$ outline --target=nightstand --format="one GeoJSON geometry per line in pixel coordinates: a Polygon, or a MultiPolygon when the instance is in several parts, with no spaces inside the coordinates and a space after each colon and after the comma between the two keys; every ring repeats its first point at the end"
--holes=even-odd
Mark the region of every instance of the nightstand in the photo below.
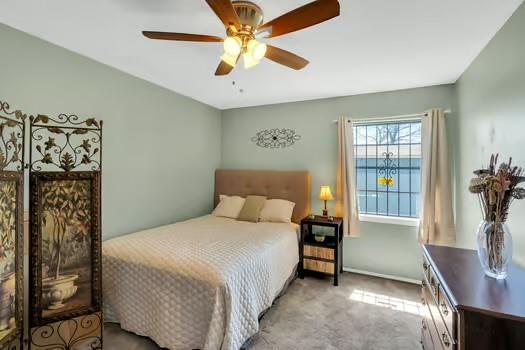
{"type": "Polygon", "coordinates": [[[332,221],[325,217],[319,216],[312,217],[308,216],[301,221],[301,228],[299,277],[303,279],[306,274],[320,274],[332,276],[334,285],[337,286],[339,281],[339,276],[342,271],[342,257],[343,249],[342,245],[343,229],[343,222],[342,218],[334,217],[332,221]]]}

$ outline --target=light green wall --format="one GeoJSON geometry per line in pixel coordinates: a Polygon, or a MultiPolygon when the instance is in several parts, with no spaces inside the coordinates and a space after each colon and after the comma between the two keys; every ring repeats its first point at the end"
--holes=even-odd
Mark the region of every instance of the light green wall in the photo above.
{"type": "MultiPolygon", "coordinates": [[[[313,173],[313,210],[319,213],[322,203],[315,198],[320,184],[328,184],[335,188],[336,146],[336,126],[331,121],[342,115],[357,117],[382,116],[419,112],[431,107],[451,108],[454,112],[448,119],[449,143],[456,174],[455,204],[459,246],[474,247],[474,234],[480,215],[475,197],[466,191],[472,170],[486,163],[491,152],[499,152],[504,156],[513,156],[517,164],[525,165],[525,49],[522,41],[525,30],[525,6],[523,4],[461,78],[458,84],[365,95],[220,111],[4,26],[0,25],[1,56],[0,98],[29,113],[53,114],[66,112],[103,119],[105,123],[103,194],[103,229],[105,238],[206,213],[212,208],[213,171],[218,167],[253,169],[307,169],[313,173]],[[269,150],[256,147],[249,139],[259,130],[276,127],[294,129],[303,137],[295,146],[281,150],[269,150]]],[[[411,227],[370,223],[363,223],[362,238],[345,239],[344,265],[350,268],[417,279],[419,275],[419,252],[415,228],[411,227]]],[[[525,264],[525,201],[514,203],[509,223],[515,239],[515,258],[525,264]]]]}
{"type": "Polygon", "coordinates": [[[0,24],[0,99],[7,101],[15,108],[31,114],[55,115],[59,113],[72,113],[87,117],[94,117],[104,120],[103,211],[103,237],[106,238],[207,213],[212,209],[214,170],[220,165],[220,141],[221,115],[220,111],[157,86],[0,24]]]}
{"type": "MultiPolygon", "coordinates": [[[[453,108],[455,104],[453,85],[440,86],[400,91],[275,105],[236,109],[223,111],[222,124],[222,167],[227,168],[258,169],[278,169],[282,170],[305,169],[311,171],[313,178],[313,195],[312,200],[314,212],[320,212],[322,204],[316,197],[321,184],[328,184],[335,188],[337,144],[336,125],[332,121],[342,115],[357,117],[385,116],[421,112],[432,107],[453,108]],[[303,138],[291,147],[277,150],[271,150],[257,147],[249,140],[257,131],[269,128],[292,128],[303,138]]],[[[416,229],[412,227],[369,223],[363,223],[362,238],[346,238],[344,244],[344,266],[350,268],[416,279],[420,279],[419,266],[420,253],[416,237],[416,229]]],[[[451,126],[455,116],[451,114],[451,126]]],[[[333,202],[330,211],[334,213],[333,202]]]]}
{"type": "MultiPolygon", "coordinates": [[[[223,111],[222,166],[228,168],[251,168],[306,169],[311,171],[314,179],[313,190],[314,211],[319,212],[322,204],[315,198],[320,184],[334,185],[336,164],[336,140],[335,125],[329,122],[341,115],[358,117],[394,115],[421,111],[429,107],[451,108],[454,112],[448,119],[449,143],[453,174],[455,179],[454,198],[457,226],[457,243],[459,247],[475,248],[475,230],[481,218],[477,198],[468,192],[468,183],[474,170],[487,163],[491,153],[499,153],[504,157],[513,156],[515,164],[525,166],[525,54],[524,36],[525,30],[525,4],[523,4],[481,53],[455,85],[443,86],[286,104],[238,109],[223,111]],[[258,130],[277,127],[294,129],[303,137],[295,146],[281,150],[269,150],[258,148],[249,141],[258,130]]],[[[360,239],[345,238],[344,265],[351,268],[411,278],[419,278],[419,253],[415,228],[383,224],[363,223],[363,233],[360,239]]],[[[516,201],[512,207],[509,223],[515,242],[514,252],[515,261],[525,266],[525,201],[516,201]]]]}
{"type": "MultiPolygon", "coordinates": [[[[525,4],[522,4],[506,24],[481,53],[457,83],[458,104],[460,117],[457,132],[457,167],[458,171],[457,184],[458,189],[457,204],[458,216],[457,220],[458,236],[458,244],[467,247],[473,247],[476,228],[481,216],[476,197],[467,191],[468,181],[472,175],[471,171],[488,163],[491,153],[499,153],[504,158],[513,157],[515,164],[525,166],[525,16],[525,4]]],[[[514,238],[514,254],[517,261],[525,265],[525,201],[516,201],[512,206],[509,221],[509,225],[514,238]]]]}

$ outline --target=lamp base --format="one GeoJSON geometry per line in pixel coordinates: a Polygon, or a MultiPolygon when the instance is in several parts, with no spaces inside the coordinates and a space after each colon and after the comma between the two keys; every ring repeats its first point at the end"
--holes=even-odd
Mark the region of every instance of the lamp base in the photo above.
{"type": "Polygon", "coordinates": [[[328,217],[328,211],[325,209],[323,209],[323,217],[328,217]]]}

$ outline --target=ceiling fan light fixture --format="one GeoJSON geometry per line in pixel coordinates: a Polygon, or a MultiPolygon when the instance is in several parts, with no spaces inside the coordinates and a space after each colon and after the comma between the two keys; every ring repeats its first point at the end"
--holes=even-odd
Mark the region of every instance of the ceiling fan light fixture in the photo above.
{"type": "Polygon", "coordinates": [[[259,64],[260,62],[260,60],[256,60],[250,52],[245,52],[243,55],[244,65],[245,69],[249,69],[259,64]]]}
{"type": "Polygon", "coordinates": [[[242,47],[242,43],[241,39],[237,37],[229,36],[224,41],[223,45],[225,53],[226,53],[231,56],[236,57],[241,53],[242,47]]]}
{"type": "Polygon", "coordinates": [[[221,60],[232,67],[235,67],[237,62],[238,58],[239,55],[234,55],[236,56],[231,55],[226,52],[221,56],[221,60]]]}
{"type": "Polygon", "coordinates": [[[264,58],[271,60],[279,64],[295,70],[303,69],[309,62],[305,59],[293,53],[274,46],[258,42],[257,39],[262,38],[270,39],[294,32],[317,25],[340,15],[340,7],[339,0],[314,0],[267,22],[264,21],[264,14],[261,8],[251,0],[205,0],[224,26],[227,34],[223,37],[208,35],[171,32],[143,31],[143,35],[150,39],[191,42],[222,43],[224,50],[221,60],[215,72],[215,76],[225,76],[233,71],[242,54],[245,68],[255,67],[264,58]]]}

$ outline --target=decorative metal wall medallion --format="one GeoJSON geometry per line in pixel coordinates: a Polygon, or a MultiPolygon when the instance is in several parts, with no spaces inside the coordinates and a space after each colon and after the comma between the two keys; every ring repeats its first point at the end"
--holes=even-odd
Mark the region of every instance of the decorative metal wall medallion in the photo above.
{"type": "Polygon", "coordinates": [[[297,134],[294,130],[284,128],[280,129],[274,128],[276,129],[268,129],[257,132],[255,136],[250,140],[260,147],[273,149],[278,148],[283,148],[291,146],[301,139],[301,136],[297,134]]]}
{"type": "Polygon", "coordinates": [[[387,186],[392,187],[395,185],[395,181],[393,177],[397,172],[396,166],[394,162],[391,158],[394,154],[391,152],[383,152],[383,156],[386,158],[383,161],[383,166],[378,167],[378,174],[383,175],[378,178],[378,184],[382,186],[387,186]]]}

